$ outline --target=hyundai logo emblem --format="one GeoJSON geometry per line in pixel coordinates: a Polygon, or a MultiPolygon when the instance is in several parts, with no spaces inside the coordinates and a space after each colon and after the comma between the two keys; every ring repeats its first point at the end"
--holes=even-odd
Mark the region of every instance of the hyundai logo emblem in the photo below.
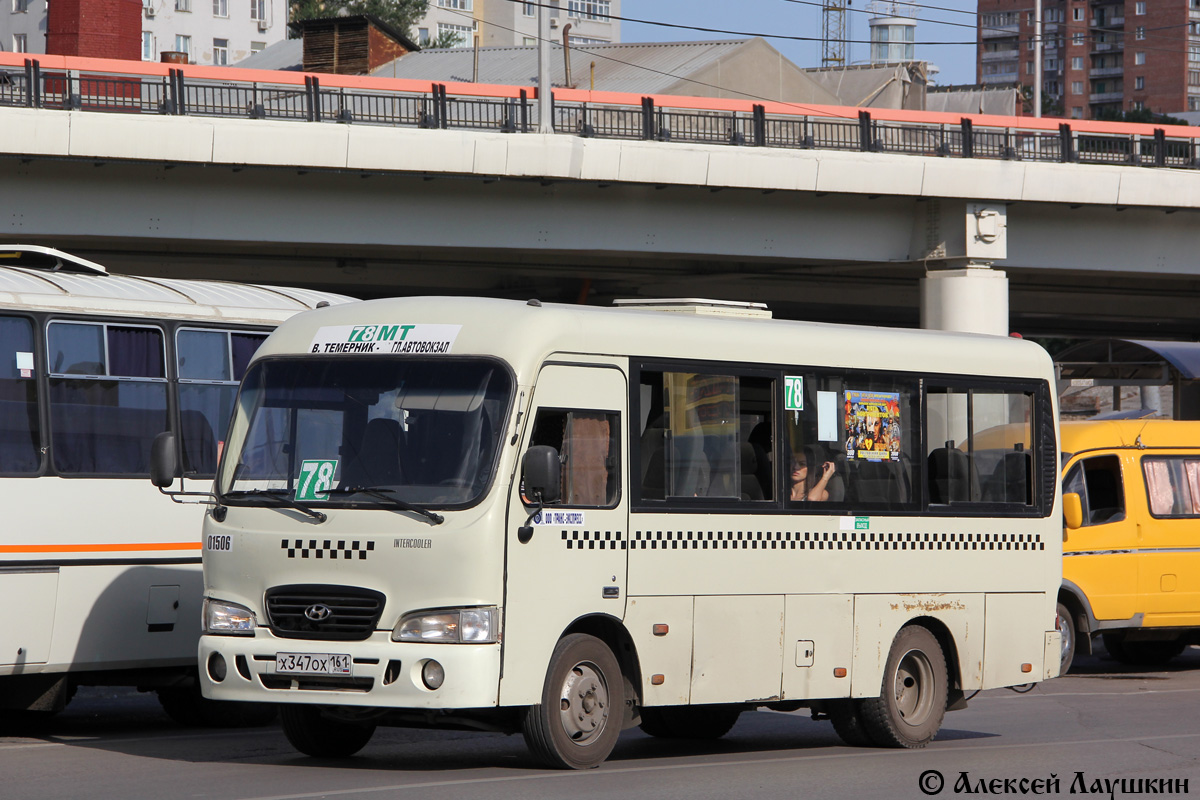
{"type": "Polygon", "coordinates": [[[305,609],[304,616],[308,619],[314,622],[321,622],[327,620],[333,613],[329,607],[320,603],[312,605],[305,609]]]}

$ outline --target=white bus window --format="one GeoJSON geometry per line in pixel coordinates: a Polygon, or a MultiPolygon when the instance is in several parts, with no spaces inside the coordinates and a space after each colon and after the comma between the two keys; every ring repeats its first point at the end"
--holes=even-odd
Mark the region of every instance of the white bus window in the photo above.
{"type": "Polygon", "coordinates": [[[33,325],[27,318],[0,315],[0,352],[4,355],[0,366],[0,474],[30,474],[38,472],[41,464],[37,385],[33,363],[33,325]]]}
{"type": "Polygon", "coordinates": [[[214,474],[226,422],[231,416],[238,381],[253,353],[265,339],[265,334],[204,329],[181,329],[176,336],[177,366],[180,381],[179,390],[181,455],[185,474],[208,477],[214,474]]]}
{"type": "Polygon", "coordinates": [[[619,484],[617,438],[619,427],[619,415],[597,411],[542,409],[536,418],[530,444],[552,446],[559,452],[562,464],[560,504],[565,506],[610,507],[615,503],[619,484]]]}
{"type": "Polygon", "coordinates": [[[48,350],[51,368],[49,388],[52,458],[56,471],[65,474],[107,474],[146,475],[151,442],[157,433],[168,429],[164,342],[161,330],[155,327],[53,322],[48,327],[48,350]]]}
{"type": "Polygon", "coordinates": [[[929,484],[930,504],[973,502],[1033,504],[1033,392],[1001,392],[982,389],[930,388],[926,398],[929,484]]]}
{"type": "Polygon", "coordinates": [[[229,345],[229,334],[225,331],[184,329],[180,331],[177,338],[179,379],[195,379],[219,381],[231,381],[231,369],[229,345]]]}
{"type": "Polygon", "coordinates": [[[454,505],[475,502],[490,483],[504,418],[511,398],[509,375],[487,360],[447,363],[338,358],[326,361],[262,360],[247,372],[234,421],[231,468],[223,470],[221,492],[234,494],[255,489],[294,491],[304,461],[336,462],[331,502],[354,502],[354,492],[364,489],[385,490],[399,500],[412,503],[454,505]]]}
{"type": "Polygon", "coordinates": [[[846,503],[858,508],[897,509],[915,501],[913,459],[917,449],[916,381],[871,375],[801,373],[789,372],[784,382],[793,388],[784,398],[786,446],[785,455],[789,460],[788,498],[791,503],[846,503]]]}
{"type": "Polygon", "coordinates": [[[771,453],[772,395],[774,382],[767,378],[733,375],[645,371],[641,373],[642,399],[650,408],[640,410],[646,422],[640,436],[641,498],[645,500],[700,498],[720,498],[736,501],[758,501],[772,498],[774,484],[771,453]]]}

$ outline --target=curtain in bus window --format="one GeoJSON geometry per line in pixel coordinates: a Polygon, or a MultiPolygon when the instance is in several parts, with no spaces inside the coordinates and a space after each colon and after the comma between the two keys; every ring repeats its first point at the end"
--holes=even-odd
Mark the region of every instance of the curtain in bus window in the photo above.
{"type": "Polygon", "coordinates": [[[596,412],[571,412],[563,448],[564,464],[564,503],[569,505],[608,506],[612,456],[610,449],[612,439],[610,422],[606,415],[596,412]]]}
{"type": "Polygon", "coordinates": [[[109,361],[108,368],[108,375],[144,378],[165,378],[163,345],[161,332],[155,329],[145,328],[108,326],[107,333],[109,361]]]}
{"type": "Polygon", "coordinates": [[[51,377],[49,387],[52,460],[57,471],[66,474],[147,474],[152,437],[168,429],[166,384],[161,330],[153,328],[112,326],[75,324],[53,323],[48,328],[52,369],[64,374],[108,377],[51,377]],[[109,365],[105,366],[102,346],[107,337],[109,365]]]}
{"type": "Polygon", "coordinates": [[[31,322],[25,318],[0,316],[0,415],[0,474],[25,474],[37,472],[40,466],[40,441],[36,373],[33,367],[33,330],[31,322]]]}
{"type": "Polygon", "coordinates": [[[1186,512],[1189,516],[1200,515],[1200,461],[1192,459],[1185,459],[1183,463],[1187,490],[1186,495],[1187,499],[1186,512]]]}
{"type": "Polygon", "coordinates": [[[1167,461],[1163,459],[1143,459],[1143,471],[1145,476],[1151,514],[1155,516],[1173,516],[1176,512],[1174,506],[1175,494],[1172,487],[1170,467],[1167,461]]]}
{"type": "Polygon", "coordinates": [[[238,333],[231,333],[231,344],[233,375],[233,381],[240,381],[244,375],[250,361],[252,357],[266,338],[266,334],[238,333]]]}

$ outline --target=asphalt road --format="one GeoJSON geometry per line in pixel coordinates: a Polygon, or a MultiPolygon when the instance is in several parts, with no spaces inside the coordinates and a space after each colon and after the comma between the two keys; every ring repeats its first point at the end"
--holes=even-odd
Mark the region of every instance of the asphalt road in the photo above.
{"type": "Polygon", "coordinates": [[[1122,667],[1102,656],[1080,657],[1071,675],[1041,684],[1024,694],[998,689],[974,696],[967,709],[949,714],[937,741],[922,751],[859,749],[843,745],[827,722],[812,722],[806,713],[747,712],[724,740],[702,745],[653,739],[634,729],[624,733],[611,759],[598,769],[582,773],[544,770],[534,766],[519,735],[381,729],[360,755],[340,762],[298,756],[276,726],[250,729],[201,730],[181,728],[166,717],[154,697],[127,690],[82,689],[65,712],[33,730],[0,723],[0,800],[51,799],[120,800],[203,798],[250,800],[441,798],[652,798],[697,800],[743,798],[907,798],[1012,795],[1111,797],[1132,797],[1139,780],[1168,780],[1177,795],[1200,794],[1200,648],[1192,648],[1166,668],[1148,671],[1122,667]]]}

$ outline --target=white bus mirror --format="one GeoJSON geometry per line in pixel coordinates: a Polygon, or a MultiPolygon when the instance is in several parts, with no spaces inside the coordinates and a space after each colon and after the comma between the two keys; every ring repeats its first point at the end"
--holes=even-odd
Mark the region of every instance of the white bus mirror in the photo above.
{"type": "Polygon", "coordinates": [[[150,458],[150,478],[152,483],[160,489],[170,487],[178,475],[175,438],[172,432],[162,432],[156,436],[152,442],[150,458]]]}
{"type": "Polygon", "coordinates": [[[547,445],[530,446],[523,459],[522,468],[525,496],[536,502],[551,503],[559,500],[561,477],[561,463],[556,449],[547,445]]]}

